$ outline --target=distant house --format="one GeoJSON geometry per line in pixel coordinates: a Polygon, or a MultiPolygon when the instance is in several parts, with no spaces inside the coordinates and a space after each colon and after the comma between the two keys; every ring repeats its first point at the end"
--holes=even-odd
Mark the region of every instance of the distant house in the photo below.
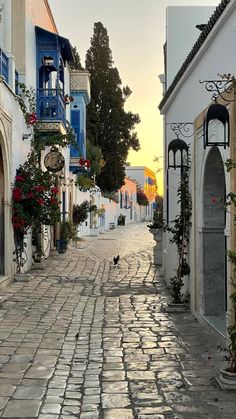
{"type": "Polygon", "coordinates": [[[148,206],[145,207],[145,210],[142,216],[143,220],[151,220],[152,218],[155,205],[155,200],[157,193],[157,185],[155,173],[150,169],[144,166],[126,166],[125,169],[127,177],[134,179],[137,183],[139,188],[143,190],[147,197],[149,202],[148,206]]]}

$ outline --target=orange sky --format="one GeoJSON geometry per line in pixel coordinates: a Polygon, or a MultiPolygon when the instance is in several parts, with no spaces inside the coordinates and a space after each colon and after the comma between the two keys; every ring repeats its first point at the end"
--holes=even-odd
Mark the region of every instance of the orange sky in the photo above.
{"type": "Polygon", "coordinates": [[[90,39],[93,33],[94,22],[101,21],[108,31],[114,64],[118,68],[123,85],[128,85],[133,93],[127,101],[126,109],[139,114],[142,122],[136,127],[142,149],[138,152],[131,152],[128,160],[134,165],[145,165],[154,171],[158,170],[157,177],[158,190],[162,195],[162,163],[161,158],[158,164],[153,161],[154,157],[163,155],[162,144],[162,118],[159,113],[158,105],[162,97],[162,88],[158,77],[163,71],[163,45],[165,41],[165,15],[167,6],[193,5],[218,6],[219,0],[105,0],[49,0],[50,5],[60,34],[70,39],[72,45],[77,47],[83,65],[86,52],[90,45],[90,39]]]}

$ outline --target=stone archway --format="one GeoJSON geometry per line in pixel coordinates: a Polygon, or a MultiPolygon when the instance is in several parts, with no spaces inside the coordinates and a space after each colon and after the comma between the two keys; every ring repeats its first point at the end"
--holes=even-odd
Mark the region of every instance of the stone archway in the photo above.
{"type": "Polygon", "coordinates": [[[210,151],[207,158],[205,166],[203,189],[203,278],[204,308],[206,318],[219,330],[225,331],[226,302],[227,298],[226,293],[226,266],[225,259],[226,250],[224,230],[225,228],[225,209],[224,205],[225,199],[225,175],[223,162],[218,147],[213,147],[210,151]]]}
{"type": "Polygon", "coordinates": [[[5,265],[4,261],[5,257],[5,244],[4,225],[4,184],[5,186],[4,180],[4,176],[3,161],[1,147],[0,145],[0,275],[4,275],[5,271],[5,265]]]}

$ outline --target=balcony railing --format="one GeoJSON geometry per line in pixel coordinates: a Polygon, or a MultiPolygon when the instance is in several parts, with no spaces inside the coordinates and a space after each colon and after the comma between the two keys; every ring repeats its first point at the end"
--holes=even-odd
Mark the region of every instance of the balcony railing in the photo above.
{"type": "Polygon", "coordinates": [[[5,80],[8,84],[8,58],[2,50],[0,48],[0,75],[4,77],[5,80]]]}
{"type": "Polygon", "coordinates": [[[38,119],[48,121],[62,121],[65,126],[66,122],[65,101],[61,93],[58,89],[37,89],[37,115],[38,119]]]}

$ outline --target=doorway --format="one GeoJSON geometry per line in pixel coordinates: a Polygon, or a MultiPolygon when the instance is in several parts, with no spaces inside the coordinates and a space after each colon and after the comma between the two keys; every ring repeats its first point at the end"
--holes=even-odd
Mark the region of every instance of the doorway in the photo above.
{"type": "Polygon", "coordinates": [[[207,158],[205,166],[203,189],[203,281],[203,289],[205,317],[216,329],[225,335],[226,327],[226,303],[227,299],[226,290],[226,264],[225,260],[226,250],[226,244],[224,231],[225,227],[225,178],[224,165],[219,151],[217,147],[213,147],[210,151],[207,158]]]}

